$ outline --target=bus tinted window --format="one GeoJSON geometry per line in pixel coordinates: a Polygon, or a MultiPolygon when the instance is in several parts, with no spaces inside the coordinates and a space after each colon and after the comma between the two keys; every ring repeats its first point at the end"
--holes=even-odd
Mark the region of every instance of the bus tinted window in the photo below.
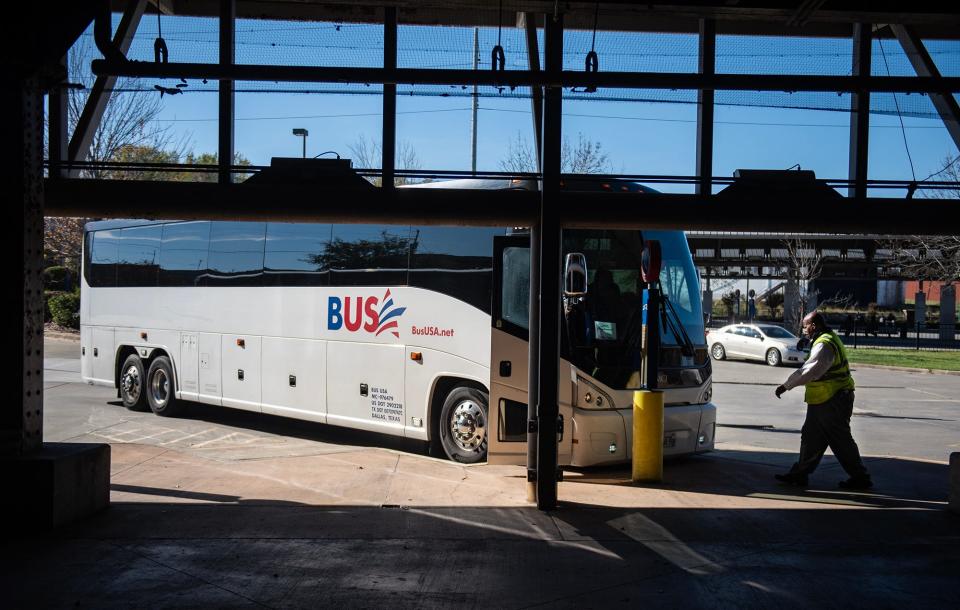
{"type": "Polygon", "coordinates": [[[436,291],[452,296],[489,313],[492,271],[492,252],[493,236],[504,233],[502,229],[465,227],[438,227],[426,226],[412,229],[412,238],[409,285],[436,291]]]}
{"type": "Polygon", "coordinates": [[[266,231],[266,240],[264,260],[264,281],[267,286],[323,286],[329,284],[329,272],[326,266],[325,256],[327,245],[331,239],[331,224],[268,223],[266,231]]]}
{"type": "Polygon", "coordinates": [[[333,237],[321,259],[326,268],[330,270],[330,284],[336,286],[397,286],[406,285],[410,250],[412,243],[409,227],[369,225],[338,225],[333,228],[333,237]]]}
{"type": "Polygon", "coordinates": [[[526,247],[508,247],[503,249],[503,271],[501,291],[501,314],[503,319],[524,329],[529,329],[530,249],[526,247]]]}
{"type": "Polygon", "coordinates": [[[118,250],[117,281],[118,286],[143,287],[152,287],[157,285],[160,256],[162,229],[161,225],[128,228],[120,231],[118,250]]]}
{"type": "Polygon", "coordinates": [[[95,232],[90,234],[93,240],[91,247],[89,281],[91,287],[115,287],[117,283],[117,271],[119,230],[105,230],[95,232]]]}
{"type": "Polygon", "coordinates": [[[210,221],[168,224],[163,226],[160,260],[159,286],[192,286],[197,285],[199,278],[206,274],[210,231],[210,221]]]}
{"type": "Polygon", "coordinates": [[[262,285],[266,223],[258,222],[212,222],[208,260],[208,272],[205,279],[206,285],[253,286],[262,285]]]}

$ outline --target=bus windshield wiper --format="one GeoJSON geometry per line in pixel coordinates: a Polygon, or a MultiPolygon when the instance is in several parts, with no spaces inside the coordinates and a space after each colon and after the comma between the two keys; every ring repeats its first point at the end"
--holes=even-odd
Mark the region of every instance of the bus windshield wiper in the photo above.
{"type": "Polygon", "coordinates": [[[661,300],[662,319],[678,344],[681,345],[681,352],[684,356],[691,357],[694,355],[694,351],[692,342],[685,330],[683,325],[675,309],[667,296],[662,293],[661,300]]]}

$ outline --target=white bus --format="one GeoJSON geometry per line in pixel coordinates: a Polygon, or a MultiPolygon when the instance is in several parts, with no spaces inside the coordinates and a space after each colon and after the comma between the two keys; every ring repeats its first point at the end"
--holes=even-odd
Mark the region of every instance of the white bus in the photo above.
{"type": "MultiPolygon", "coordinates": [[[[461,462],[526,463],[529,274],[529,237],[526,231],[500,228],[261,222],[116,220],[89,223],[85,230],[81,301],[81,375],[87,383],[116,387],[126,407],[173,417],[192,401],[429,441],[433,453],[461,462]]],[[[716,410],[711,401],[711,365],[705,342],[698,279],[683,231],[564,230],[563,250],[585,254],[591,283],[585,297],[564,299],[559,398],[561,415],[567,423],[559,441],[561,465],[589,466],[630,460],[632,390],[639,384],[640,256],[644,239],[660,240],[662,250],[661,286],[671,303],[662,335],[659,386],[666,391],[664,455],[692,454],[713,448],[716,410]]]]}

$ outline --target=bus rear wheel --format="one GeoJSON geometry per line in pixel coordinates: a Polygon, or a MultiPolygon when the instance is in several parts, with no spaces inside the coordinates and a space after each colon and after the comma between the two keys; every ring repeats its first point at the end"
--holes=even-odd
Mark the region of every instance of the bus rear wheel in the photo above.
{"type": "Polygon", "coordinates": [[[448,395],[441,411],[439,433],[442,447],[448,458],[457,462],[469,464],[480,462],[486,459],[487,449],[488,395],[473,387],[455,387],[448,395]]]}
{"type": "Polygon", "coordinates": [[[174,389],[174,382],[171,365],[168,356],[159,356],[152,361],[147,374],[147,381],[145,391],[150,409],[156,414],[162,416],[174,416],[182,411],[183,404],[175,398],[174,389]]]}
{"type": "Polygon", "coordinates": [[[137,354],[131,354],[125,360],[120,370],[119,386],[121,399],[126,408],[133,411],[143,411],[147,410],[146,392],[143,390],[146,378],[143,363],[137,354]]]}

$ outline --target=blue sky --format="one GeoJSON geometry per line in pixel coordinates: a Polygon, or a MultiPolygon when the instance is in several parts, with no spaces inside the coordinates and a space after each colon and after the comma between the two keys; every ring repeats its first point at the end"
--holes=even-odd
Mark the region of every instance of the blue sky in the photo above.
{"type": "MultiPolygon", "coordinates": [[[[690,92],[609,92],[609,96],[665,100],[660,103],[629,101],[591,101],[586,95],[565,93],[563,134],[575,141],[579,134],[601,143],[614,173],[690,175],[694,173],[696,105],[668,101],[690,101],[690,92]]],[[[729,177],[736,168],[785,169],[797,165],[827,179],[847,177],[849,115],[845,112],[718,104],[716,111],[714,175],[729,177]]],[[[256,164],[268,164],[272,156],[300,156],[302,139],[290,133],[296,127],[308,128],[307,156],[333,151],[347,158],[359,136],[379,141],[382,127],[381,95],[284,94],[255,92],[236,94],[236,150],[256,164]]],[[[238,62],[328,65],[379,65],[382,49],[382,30],[377,26],[242,21],[238,23],[238,62]]],[[[471,101],[470,97],[398,96],[397,138],[415,149],[422,169],[467,170],[471,167],[471,101]]],[[[850,41],[721,37],[718,41],[718,72],[848,74],[850,41]]],[[[602,69],[693,71],[696,64],[696,37],[687,35],[632,35],[600,32],[596,44],[602,69]]],[[[478,124],[478,170],[499,170],[509,144],[519,136],[532,143],[530,101],[506,95],[481,97],[478,124]]],[[[209,85],[191,82],[183,95],[164,96],[161,120],[196,153],[217,150],[217,96],[209,85]]],[[[400,27],[400,66],[472,68],[472,29],[400,27]]],[[[912,175],[898,116],[888,114],[871,115],[869,177],[879,179],[910,179],[912,175]]],[[[943,168],[945,159],[959,153],[939,119],[904,116],[903,121],[917,179],[943,168]]],[[[214,20],[162,17],[162,31],[173,61],[216,62],[216,24],[214,20]]],[[[775,94],[725,93],[724,100],[739,104],[759,103],[844,108],[850,101],[834,94],[775,94]]],[[[901,75],[913,74],[896,42],[885,41],[882,48],[875,43],[873,73],[901,75]]],[[[929,41],[928,46],[945,75],[960,75],[960,43],[929,41]]],[[[157,31],[156,16],[146,15],[130,51],[131,57],[151,60],[157,31]]],[[[564,59],[570,68],[579,68],[591,44],[590,32],[567,32],[564,59]]],[[[511,67],[524,68],[521,32],[514,27],[499,32],[511,67]]],[[[932,106],[920,96],[897,96],[901,110],[930,117],[932,106]]],[[[489,51],[499,35],[496,28],[480,30],[481,69],[489,64],[489,51]]],[[[270,83],[240,83],[238,87],[259,90],[283,86],[270,83]]],[[[876,104],[890,111],[892,96],[877,97],[876,104]]],[[[657,188],[682,191],[687,187],[657,188]]]]}

